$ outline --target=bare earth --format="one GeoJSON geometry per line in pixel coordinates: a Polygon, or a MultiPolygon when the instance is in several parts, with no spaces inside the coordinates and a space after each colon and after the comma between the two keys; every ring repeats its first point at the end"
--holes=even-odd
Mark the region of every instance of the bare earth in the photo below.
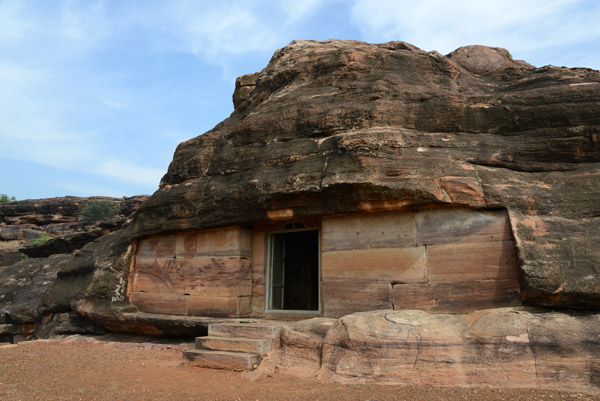
{"type": "Polygon", "coordinates": [[[311,379],[299,379],[276,375],[270,376],[253,373],[240,373],[199,368],[182,364],[181,350],[186,344],[162,344],[107,341],[100,341],[89,338],[73,337],[59,340],[41,340],[21,343],[17,345],[0,345],[0,401],[23,400],[253,400],[431,400],[600,400],[600,395],[539,390],[505,390],[491,389],[437,388],[422,386],[345,385],[319,382],[311,379]]]}

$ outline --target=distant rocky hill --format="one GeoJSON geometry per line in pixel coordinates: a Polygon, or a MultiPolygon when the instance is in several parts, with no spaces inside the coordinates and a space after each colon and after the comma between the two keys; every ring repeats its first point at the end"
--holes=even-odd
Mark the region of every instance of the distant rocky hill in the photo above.
{"type": "Polygon", "coordinates": [[[26,258],[41,258],[56,254],[69,254],[102,235],[103,228],[92,222],[83,222],[80,214],[91,201],[106,201],[112,203],[118,212],[111,221],[103,224],[105,233],[120,228],[149,196],[143,195],[134,197],[114,198],[98,196],[94,197],[76,197],[72,196],[41,199],[14,201],[0,204],[0,267],[11,265],[26,258]]]}

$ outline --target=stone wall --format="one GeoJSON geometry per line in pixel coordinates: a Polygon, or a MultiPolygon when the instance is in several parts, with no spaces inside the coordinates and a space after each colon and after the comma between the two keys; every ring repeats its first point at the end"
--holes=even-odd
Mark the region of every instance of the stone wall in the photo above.
{"type": "Polygon", "coordinates": [[[506,210],[480,211],[465,209],[448,208],[444,209],[426,209],[414,212],[391,212],[323,218],[322,227],[322,287],[324,316],[336,317],[355,312],[382,309],[419,309],[436,312],[467,312],[472,310],[520,304],[516,253],[506,210]]]}
{"type": "MultiPolygon", "coordinates": [[[[356,312],[383,309],[419,309],[431,312],[463,313],[478,309],[520,305],[517,260],[508,217],[505,210],[475,210],[463,208],[435,208],[415,211],[392,211],[351,215],[327,216],[312,226],[321,227],[321,314],[327,317],[337,317],[356,312]]],[[[247,316],[288,318],[285,313],[265,314],[268,232],[282,228],[271,225],[256,226],[253,230],[234,227],[153,236],[139,241],[132,284],[132,301],[143,311],[160,313],[214,316],[247,316]]]]}
{"type": "Polygon", "coordinates": [[[142,311],[169,314],[206,315],[210,316],[225,315],[241,315],[249,313],[250,303],[250,294],[251,238],[250,231],[239,227],[186,232],[154,236],[140,240],[138,244],[131,288],[131,299],[142,311]]]}

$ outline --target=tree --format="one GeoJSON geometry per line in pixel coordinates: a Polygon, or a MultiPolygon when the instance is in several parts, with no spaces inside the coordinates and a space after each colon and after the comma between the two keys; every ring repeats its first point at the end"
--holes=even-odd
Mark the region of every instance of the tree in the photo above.
{"type": "Polygon", "coordinates": [[[17,199],[14,196],[10,197],[8,195],[4,194],[0,194],[0,203],[6,203],[11,201],[15,201],[17,199]]]}
{"type": "Polygon", "coordinates": [[[106,222],[111,220],[119,213],[119,209],[111,202],[106,200],[96,200],[88,203],[84,208],[80,215],[83,222],[91,223],[102,222],[106,222]]]}

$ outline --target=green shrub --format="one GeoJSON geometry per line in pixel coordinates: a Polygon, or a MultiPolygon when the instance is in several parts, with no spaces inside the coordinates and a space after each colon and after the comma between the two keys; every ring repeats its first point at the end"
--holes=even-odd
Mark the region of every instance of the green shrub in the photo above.
{"type": "Polygon", "coordinates": [[[44,232],[43,232],[41,236],[39,237],[34,238],[28,241],[32,244],[38,244],[43,243],[51,239],[52,238],[48,233],[44,232]]]}
{"type": "Polygon", "coordinates": [[[91,223],[104,222],[110,221],[119,213],[119,209],[111,202],[106,200],[96,200],[88,203],[84,208],[80,215],[83,222],[91,223]]]}
{"type": "Polygon", "coordinates": [[[4,194],[0,194],[0,203],[5,203],[13,201],[17,200],[16,199],[14,196],[10,197],[8,195],[4,194]]]}

